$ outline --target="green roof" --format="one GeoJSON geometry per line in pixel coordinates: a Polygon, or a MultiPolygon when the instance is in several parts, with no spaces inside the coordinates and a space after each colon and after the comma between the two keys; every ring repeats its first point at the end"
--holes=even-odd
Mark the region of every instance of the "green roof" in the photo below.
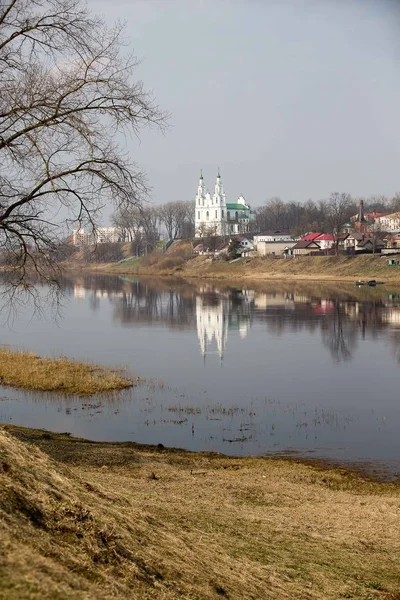
{"type": "Polygon", "coordinates": [[[249,210],[249,207],[246,205],[234,203],[233,204],[228,203],[227,202],[226,207],[228,210],[249,210]]]}

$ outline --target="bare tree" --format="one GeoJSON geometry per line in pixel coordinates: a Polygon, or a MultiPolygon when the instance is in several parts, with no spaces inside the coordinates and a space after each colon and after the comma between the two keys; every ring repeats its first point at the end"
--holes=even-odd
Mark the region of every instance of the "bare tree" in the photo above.
{"type": "Polygon", "coordinates": [[[335,253],[338,254],[339,250],[339,237],[343,227],[350,217],[352,211],[353,205],[350,194],[335,192],[331,194],[329,199],[326,203],[326,217],[327,227],[335,238],[335,253]]]}
{"type": "Polygon", "coordinates": [[[118,229],[123,240],[133,242],[135,246],[135,254],[140,255],[143,251],[146,253],[152,250],[158,238],[159,211],[157,207],[147,205],[140,207],[133,205],[121,207],[114,212],[112,219],[113,223],[118,229]]]}
{"type": "Polygon", "coordinates": [[[158,239],[158,234],[159,212],[156,207],[149,206],[141,209],[141,225],[146,254],[154,249],[156,243],[158,239]]]}
{"type": "Polygon", "coordinates": [[[164,204],[158,207],[160,220],[166,230],[169,239],[173,239],[179,236],[191,237],[194,233],[195,209],[195,205],[193,201],[173,201],[164,204]]]}
{"type": "Polygon", "coordinates": [[[277,197],[273,197],[266,202],[266,210],[272,219],[273,225],[273,229],[277,230],[282,227],[282,218],[285,212],[285,204],[281,199],[277,197]]]}
{"type": "Polygon", "coordinates": [[[184,220],[181,226],[181,234],[183,238],[190,239],[194,237],[195,233],[195,200],[190,200],[183,203],[185,207],[185,215],[184,220]]]}
{"type": "Polygon", "coordinates": [[[131,132],[137,137],[142,127],[150,125],[164,126],[166,115],[160,111],[140,81],[134,82],[131,78],[137,63],[135,58],[121,53],[123,28],[119,25],[110,28],[100,19],[90,14],[82,0],[0,0],[0,247],[11,253],[19,283],[26,283],[27,267],[32,266],[44,276],[48,267],[54,267],[50,251],[61,237],[66,221],[97,226],[100,209],[112,200],[119,208],[131,205],[139,206],[147,192],[145,176],[120,148],[117,137],[123,132],[131,132]]]}

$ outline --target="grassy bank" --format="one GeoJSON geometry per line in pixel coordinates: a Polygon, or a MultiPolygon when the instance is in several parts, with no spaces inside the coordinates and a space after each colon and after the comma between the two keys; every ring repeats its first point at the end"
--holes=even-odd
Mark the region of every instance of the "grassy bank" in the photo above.
{"type": "Polygon", "coordinates": [[[395,600],[400,598],[400,491],[397,485],[372,482],[343,471],[325,469],[278,459],[246,458],[241,459],[140,446],[132,444],[92,443],[67,436],[7,426],[0,430],[0,598],[15,599],[123,598],[202,599],[286,599],[331,600],[341,598],[395,600]]]}
{"type": "Polygon", "coordinates": [[[99,265],[87,265],[80,268],[119,274],[129,274],[159,276],[171,275],[180,277],[203,278],[237,278],[255,280],[271,279],[323,281],[335,280],[352,281],[359,279],[374,279],[400,283],[400,267],[387,266],[387,258],[379,255],[364,255],[352,257],[339,256],[303,257],[285,259],[261,258],[253,258],[241,259],[229,262],[221,259],[217,260],[202,256],[193,256],[186,245],[178,245],[165,255],[155,254],[142,258],[133,258],[122,263],[99,265]]]}
{"type": "Polygon", "coordinates": [[[64,357],[56,358],[44,358],[29,352],[16,351],[5,348],[0,348],[0,384],[28,390],[39,391],[59,392],[80,395],[91,395],[96,393],[117,390],[132,387],[136,382],[122,375],[120,371],[102,367],[86,362],[70,360],[64,357]]]}

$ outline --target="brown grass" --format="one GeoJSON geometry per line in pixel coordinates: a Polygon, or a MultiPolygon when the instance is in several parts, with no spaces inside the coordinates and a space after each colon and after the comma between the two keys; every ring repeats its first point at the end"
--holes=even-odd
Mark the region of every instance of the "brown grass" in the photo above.
{"type": "Polygon", "coordinates": [[[98,366],[91,363],[71,360],[64,357],[56,358],[43,358],[30,352],[14,351],[4,348],[0,348],[0,384],[35,391],[46,391],[80,395],[91,395],[96,393],[117,390],[132,387],[137,381],[123,376],[120,371],[98,366]]]}
{"type": "Polygon", "coordinates": [[[400,267],[391,267],[387,265],[388,258],[377,255],[364,255],[352,257],[341,256],[311,257],[303,257],[287,259],[259,258],[248,258],[231,262],[223,260],[213,260],[209,257],[201,256],[193,257],[187,244],[178,244],[164,255],[160,254],[153,254],[143,259],[137,259],[133,262],[122,263],[118,265],[106,265],[101,269],[105,272],[132,273],[144,275],[155,275],[178,274],[183,277],[216,278],[243,278],[251,280],[273,279],[322,281],[337,280],[353,281],[357,279],[381,279],[392,282],[400,282],[400,267]]]}
{"type": "Polygon", "coordinates": [[[93,443],[60,435],[6,426],[0,434],[0,598],[14,599],[53,598],[212,599],[218,598],[270,600],[397,599],[400,589],[400,491],[397,485],[375,483],[345,472],[295,463],[280,459],[245,458],[241,459],[125,444],[93,443]]]}

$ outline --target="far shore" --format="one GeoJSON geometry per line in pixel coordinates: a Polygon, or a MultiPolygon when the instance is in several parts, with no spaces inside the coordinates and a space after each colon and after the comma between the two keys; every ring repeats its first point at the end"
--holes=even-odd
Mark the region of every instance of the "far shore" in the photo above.
{"type": "Polygon", "coordinates": [[[247,282],[274,281],[335,282],[342,281],[352,283],[356,281],[374,279],[385,283],[400,284],[400,266],[388,266],[388,258],[378,255],[366,255],[351,257],[335,256],[319,257],[302,257],[285,259],[263,258],[246,258],[228,262],[220,259],[214,259],[204,256],[181,256],[178,252],[177,257],[173,254],[167,258],[161,255],[158,260],[147,257],[130,259],[119,263],[65,263],[64,268],[70,272],[94,272],[99,274],[130,275],[153,277],[171,277],[183,279],[196,279],[243,280],[247,282]]]}

